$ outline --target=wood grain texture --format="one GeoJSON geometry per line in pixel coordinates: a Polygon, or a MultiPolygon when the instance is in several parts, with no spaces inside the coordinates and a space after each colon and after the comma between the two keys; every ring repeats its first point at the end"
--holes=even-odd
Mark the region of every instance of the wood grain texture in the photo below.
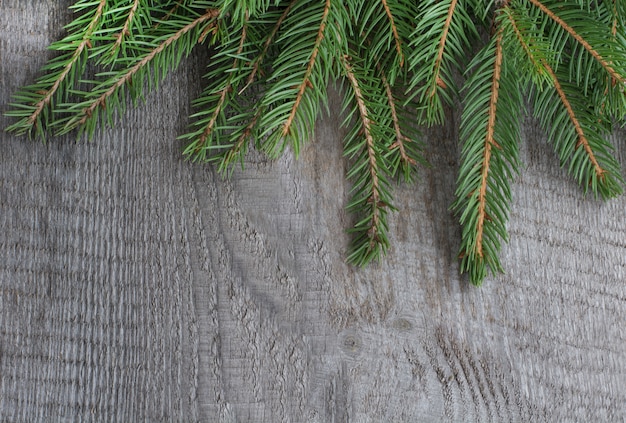
{"type": "MultiPolygon", "coordinates": [[[[501,253],[506,274],[489,278],[481,289],[473,288],[458,274],[457,253],[461,231],[448,208],[453,199],[458,153],[455,125],[426,133],[430,168],[423,169],[417,185],[397,188],[398,213],[391,220],[392,247],[386,262],[360,270],[344,264],[351,218],[344,211],[348,193],[337,112],[319,122],[315,139],[296,160],[290,155],[273,162],[253,153],[231,180],[222,180],[211,167],[184,162],[176,136],[184,130],[190,98],[201,90],[202,53],[184,63],[143,106],[128,112],[116,128],[101,131],[91,143],[60,137],[45,145],[1,134],[0,147],[0,421],[36,421],[367,422],[388,421],[624,421],[626,415],[626,196],[603,203],[584,197],[563,169],[533,121],[525,124],[522,158],[526,165],[512,188],[514,201],[509,226],[511,240],[501,253]]],[[[21,85],[33,81],[46,57],[46,46],[61,35],[69,2],[0,0],[0,107],[6,112],[11,94],[21,85]]],[[[623,132],[617,141],[621,163],[626,164],[623,132]]],[[[330,108],[340,109],[335,95],[330,108]]],[[[0,117],[3,129],[10,120],[0,117]]]]}

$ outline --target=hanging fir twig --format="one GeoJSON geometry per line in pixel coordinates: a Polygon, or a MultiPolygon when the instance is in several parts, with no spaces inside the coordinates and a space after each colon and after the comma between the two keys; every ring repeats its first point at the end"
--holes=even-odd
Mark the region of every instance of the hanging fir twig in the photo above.
{"type": "Polygon", "coordinates": [[[303,144],[312,138],[315,123],[327,101],[327,85],[333,81],[341,82],[347,131],[343,150],[351,165],[347,176],[353,183],[352,199],[347,208],[356,215],[352,248],[347,259],[362,266],[378,258],[389,249],[387,214],[393,210],[392,181],[400,175],[407,181],[414,179],[418,163],[423,163],[418,126],[444,124],[447,109],[459,103],[463,106],[460,125],[461,161],[453,206],[462,227],[461,271],[468,272],[472,283],[480,284],[489,272],[503,271],[498,257],[502,242],[507,240],[506,226],[511,200],[511,184],[519,170],[520,121],[527,99],[531,112],[542,125],[561,162],[585,190],[605,199],[622,193],[622,174],[608,139],[613,127],[624,123],[626,115],[626,4],[616,0],[502,0],[491,2],[472,0],[185,0],[78,0],[72,7],[77,18],[67,26],[67,36],[50,46],[56,53],[35,83],[16,92],[9,115],[17,119],[7,130],[43,139],[75,130],[91,136],[100,125],[113,125],[130,101],[137,101],[199,44],[211,44],[212,57],[205,78],[206,88],[195,102],[189,132],[181,136],[187,143],[184,154],[192,160],[214,163],[220,172],[229,175],[235,163],[242,163],[251,145],[275,158],[290,147],[297,155],[303,144]],[[84,77],[88,64],[95,77],[84,77]]]}

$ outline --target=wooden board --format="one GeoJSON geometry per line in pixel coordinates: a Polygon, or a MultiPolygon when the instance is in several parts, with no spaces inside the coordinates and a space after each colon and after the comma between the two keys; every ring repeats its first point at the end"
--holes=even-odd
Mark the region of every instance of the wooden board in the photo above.
{"type": "MultiPolygon", "coordinates": [[[[398,212],[391,220],[392,245],[388,258],[380,264],[358,270],[344,263],[351,217],[344,212],[350,186],[344,179],[338,97],[333,95],[332,116],[321,118],[314,139],[296,160],[290,154],[273,162],[253,153],[231,180],[222,180],[210,166],[184,162],[177,137],[185,128],[191,98],[201,90],[202,52],[189,59],[138,109],[128,111],[115,129],[101,130],[92,142],[59,137],[43,144],[0,134],[0,421],[230,421],[234,422],[523,421],[623,421],[626,417],[626,196],[604,203],[583,196],[531,120],[524,126],[523,169],[513,187],[514,200],[509,225],[511,239],[502,252],[505,274],[489,278],[482,288],[473,288],[458,272],[459,227],[447,208],[453,200],[458,151],[455,125],[425,133],[430,168],[424,168],[417,184],[397,188],[398,212]]],[[[5,113],[12,93],[22,84],[31,83],[47,57],[46,46],[61,36],[63,25],[70,21],[66,2],[1,0],[0,9],[0,108],[5,113]]],[[[623,132],[616,139],[621,163],[626,164],[623,132]]],[[[11,120],[1,117],[3,129],[11,120]]]]}

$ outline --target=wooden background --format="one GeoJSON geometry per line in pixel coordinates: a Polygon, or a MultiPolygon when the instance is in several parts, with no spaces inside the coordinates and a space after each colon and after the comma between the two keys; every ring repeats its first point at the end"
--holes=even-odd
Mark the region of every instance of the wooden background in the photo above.
{"type": "MultiPolygon", "coordinates": [[[[233,422],[624,421],[626,414],[626,196],[604,203],[583,196],[532,121],[525,125],[522,158],[526,165],[514,184],[509,243],[501,253],[506,273],[487,280],[482,288],[473,288],[458,273],[456,255],[461,231],[447,209],[453,199],[458,152],[455,126],[426,133],[429,162],[416,185],[398,187],[397,204],[401,211],[392,218],[393,247],[384,263],[359,270],[344,264],[350,218],[344,211],[350,185],[345,184],[337,99],[332,104],[333,115],[320,120],[315,138],[297,162],[290,154],[275,163],[251,154],[244,170],[225,182],[208,166],[184,162],[176,136],[184,131],[191,98],[200,91],[203,57],[200,51],[146,100],[148,104],[127,113],[116,128],[99,132],[92,143],[63,137],[43,144],[0,134],[0,421],[172,421],[233,422]]],[[[0,0],[0,99],[3,113],[16,87],[33,81],[47,57],[46,46],[63,35],[62,26],[70,21],[66,1],[0,0]]],[[[617,140],[621,162],[626,166],[624,133],[617,140]]]]}

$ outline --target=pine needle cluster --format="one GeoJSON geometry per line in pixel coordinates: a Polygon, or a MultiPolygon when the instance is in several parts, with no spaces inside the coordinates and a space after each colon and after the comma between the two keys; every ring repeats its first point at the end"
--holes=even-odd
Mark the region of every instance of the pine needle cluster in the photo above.
{"type": "Polygon", "coordinates": [[[454,208],[462,227],[460,266],[474,284],[480,284],[488,273],[503,270],[498,257],[502,242],[507,240],[506,224],[511,200],[511,183],[519,170],[520,116],[529,111],[540,121],[561,161],[584,190],[604,199],[621,194],[623,181],[608,138],[615,125],[624,122],[626,69],[626,3],[619,0],[217,0],[77,0],[73,6],[76,17],[66,28],[67,36],[49,47],[57,54],[43,69],[43,76],[14,95],[12,132],[42,138],[75,130],[90,137],[99,126],[113,124],[117,116],[152,89],[197,46],[212,54],[205,78],[205,90],[195,101],[184,152],[191,160],[213,163],[221,173],[228,174],[252,147],[278,158],[289,147],[296,155],[313,134],[315,122],[326,107],[328,82],[340,81],[347,134],[343,142],[353,188],[348,209],[358,217],[353,228],[353,245],[348,260],[360,266],[380,257],[389,248],[388,213],[394,210],[392,190],[395,179],[413,180],[422,158],[418,127],[444,124],[446,108],[463,105],[460,127],[461,157],[454,208]],[[98,71],[88,78],[87,65],[98,71]]]}

